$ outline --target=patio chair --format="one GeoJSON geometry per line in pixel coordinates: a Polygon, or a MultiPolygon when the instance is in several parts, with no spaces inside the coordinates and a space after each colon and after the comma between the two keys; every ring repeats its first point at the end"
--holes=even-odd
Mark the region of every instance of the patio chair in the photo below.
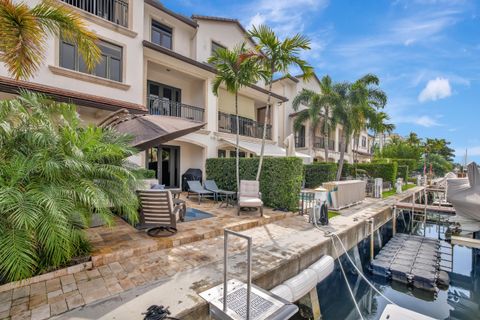
{"type": "Polygon", "coordinates": [[[240,215],[241,208],[259,208],[260,210],[261,216],[263,216],[263,203],[261,199],[261,195],[259,187],[259,181],[241,180],[240,183],[240,188],[238,204],[238,209],[237,214],[240,215]]]}
{"type": "Polygon", "coordinates": [[[175,206],[173,201],[171,192],[167,190],[149,189],[151,190],[136,190],[140,201],[140,226],[147,228],[147,234],[151,236],[160,237],[172,235],[177,232],[176,223],[179,220],[183,220],[186,212],[183,207],[179,205],[175,206]]]}
{"type": "Polygon", "coordinates": [[[218,199],[222,200],[221,204],[225,203],[228,208],[229,204],[233,203],[234,197],[236,193],[237,192],[219,189],[215,181],[213,180],[206,180],[204,184],[205,189],[214,193],[214,197],[215,201],[218,201],[218,199]]]}
{"type": "Polygon", "coordinates": [[[188,186],[188,190],[187,197],[188,199],[191,193],[197,196],[199,205],[203,198],[214,198],[214,193],[211,191],[205,189],[200,183],[200,181],[187,181],[188,186]]]}

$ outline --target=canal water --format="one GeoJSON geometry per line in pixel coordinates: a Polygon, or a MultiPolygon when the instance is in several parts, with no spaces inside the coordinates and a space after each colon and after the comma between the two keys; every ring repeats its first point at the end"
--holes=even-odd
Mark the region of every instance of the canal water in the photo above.
{"type": "MultiPolygon", "coordinates": [[[[351,257],[357,256],[358,265],[362,265],[365,274],[383,294],[398,305],[432,317],[436,319],[457,319],[461,320],[474,319],[480,319],[480,250],[455,245],[451,246],[448,242],[442,241],[442,266],[449,273],[450,279],[449,287],[434,293],[386,280],[381,277],[374,276],[368,271],[369,259],[369,239],[365,239],[355,248],[349,251],[351,257]]],[[[335,270],[330,276],[317,286],[320,305],[323,320],[360,319],[342,275],[337,260],[335,270]]],[[[348,280],[365,319],[378,320],[388,302],[369,287],[365,281],[358,276],[346,257],[342,256],[341,261],[347,272],[348,280]]],[[[444,240],[447,232],[447,225],[443,222],[419,224],[414,227],[412,232],[407,214],[404,219],[399,219],[397,223],[399,231],[444,240]]],[[[392,237],[392,228],[391,223],[381,228],[379,233],[375,237],[375,250],[377,254],[382,245],[392,237]]],[[[434,214],[429,218],[436,218],[434,214]]],[[[305,317],[300,317],[296,319],[305,319],[305,317]]]]}

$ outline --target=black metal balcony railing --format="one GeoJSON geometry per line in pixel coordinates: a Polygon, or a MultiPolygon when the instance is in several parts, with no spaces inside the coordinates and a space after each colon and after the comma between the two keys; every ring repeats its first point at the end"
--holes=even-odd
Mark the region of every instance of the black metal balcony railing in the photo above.
{"type": "Polygon", "coordinates": [[[314,148],[322,148],[323,150],[324,146],[324,138],[322,137],[315,136],[314,139],[314,148]]]}
{"type": "Polygon", "coordinates": [[[183,118],[201,122],[204,118],[204,109],[199,107],[184,104],[166,99],[162,98],[156,98],[150,97],[148,106],[149,108],[149,113],[155,115],[163,115],[183,118]]]}
{"type": "MultiPolygon", "coordinates": [[[[325,145],[325,141],[323,137],[319,137],[317,135],[314,139],[314,148],[319,148],[324,149],[325,145]]],[[[335,141],[331,139],[329,139],[328,142],[328,149],[332,151],[336,150],[335,149],[335,141]]]]}
{"type": "Polygon", "coordinates": [[[122,26],[128,27],[128,1],[122,0],[60,0],[73,6],[90,13],[122,26]]]}
{"type": "Polygon", "coordinates": [[[305,136],[303,135],[296,135],[295,138],[295,147],[298,148],[304,148],[305,146],[305,136]]]}
{"type": "MultiPolygon", "coordinates": [[[[239,116],[239,135],[257,138],[261,139],[263,135],[264,124],[255,121],[250,119],[239,116]]],[[[221,112],[218,112],[218,127],[220,132],[225,132],[229,133],[236,134],[236,116],[234,115],[221,112]]],[[[272,126],[267,124],[266,139],[271,140],[272,134],[272,126]]]]}

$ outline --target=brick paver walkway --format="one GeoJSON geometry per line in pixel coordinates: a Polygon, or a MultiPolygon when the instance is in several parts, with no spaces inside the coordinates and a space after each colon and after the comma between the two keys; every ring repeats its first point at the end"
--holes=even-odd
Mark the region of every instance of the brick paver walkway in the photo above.
{"type": "MultiPolygon", "coordinates": [[[[0,319],[45,319],[65,312],[118,294],[130,289],[141,286],[159,279],[170,277],[180,272],[218,262],[223,259],[223,237],[216,237],[191,243],[145,253],[140,255],[136,255],[71,275],[64,276],[6,291],[0,293],[0,319]]],[[[291,234],[298,234],[304,231],[311,230],[312,226],[306,223],[306,217],[294,216],[260,227],[256,227],[245,232],[255,238],[254,248],[269,243],[275,243],[276,239],[284,238],[291,234]]],[[[240,239],[233,238],[230,250],[234,252],[244,251],[246,244],[240,239]]],[[[358,210],[393,203],[396,198],[360,205],[358,210]]],[[[346,217],[342,219],[352,219],[346,217]]]]}

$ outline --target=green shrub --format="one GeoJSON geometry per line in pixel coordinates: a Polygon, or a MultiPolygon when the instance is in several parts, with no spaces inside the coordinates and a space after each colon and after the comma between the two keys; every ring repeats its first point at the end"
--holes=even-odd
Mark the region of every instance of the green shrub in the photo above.
{"type": "Polygon", "coordinates": [[[393,185],[395,182],[397,177],[398,165],[396,162],[388,163],[383,163],[378,162],[374,163],[368,163],[348,164],[344,164],[342,172],[343,177],[349,176],[356,177],[358,172],[357,170],[362,170],[362,173],[366,172],[370,178],[381,178],[385,181],[390,181],[393,185]]]}
{"type": "Polygon", "coordinates": [[[408,159],[390,158],[377,158],[373,160],[373,163],[388,163],[397,162],[399,166],[404,165],[405,165],[409,167],[409,169],[413,169],[417,167],[418,163],[418,161],[414,159],[408,159]]]}
{"type": "MultiPolygon", "coordinates": [[[[293,211],[298,207],[298,196],[300,192],[303,175],[303,164],[301,159],[296,157],[283,157],[279,158],[265,158],[260,179],[260,190],[262,193],[262,200],[267,207],[286,209],[293,211]]],[[[235,172],[235,158],[211,158],[206,160],[206,173],[207,179],[215,180],[219,188],[227,190],[236,191],[235,172]]],[[[258,167],[259,158],[240,158],[240,180],[255,180],[256,171],[258,167]]]]}
{"type": "Polygon", "coordinates": [[[305,187],[310,188],[315,188],[322,185],[323,182],[334,181],[336,177],[337,165],[336,163],[314,163],[312,164],[304,165],[304,172],[305,187]]]}
{"type": "Polygon", "coordinates": [[[0,101],[0,281],[12,281],[24,279],[47,270],[51,270],[65,265],[88,250],[88,241],[83,228],[88,226],[93,215],[97,214],[108,223],[113,222],[113,210],[135,222],[138,218],[138,202],[135,193],[136,179],[124,160],[137,151],[127,146],[131,138],[91,125],[85,127],[80,124],[74,105],[50,102],[45,96],[24,91],[18,99],[0,101]]]}
{"type": "Polygon", "coordinates": [[[406,182],[408,181],[409,173],[409,166],[407,165],[398,165],[397,176],[399,178],[404,178],[402,179],[406,182]]]}

